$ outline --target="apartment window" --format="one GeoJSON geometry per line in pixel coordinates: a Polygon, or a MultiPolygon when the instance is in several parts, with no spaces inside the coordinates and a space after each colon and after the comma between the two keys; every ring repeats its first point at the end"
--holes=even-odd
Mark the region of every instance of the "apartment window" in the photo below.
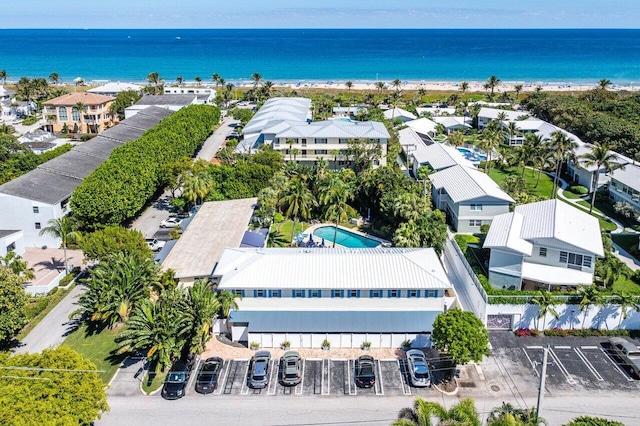
{"type": "Polygon", "coordinates": [[[415,298],[420,297],[420,290],[408,290],[407,295],[408,298],[415,298]]]}
{"type": "Polygon", "coordinates": [[[66,107],[59,107],[58,110],[59,121],[63,122],[64,121],[68,121],[68,118],[67,111],[66,107]]]}
{"type": "Polygon", "coordinates": [[[399,298],[400,296],[400,291],[398,290],[388,290],[388,298],[399,298]]]}
{"type": "Polygon", "coordinates": [[[573,265],[577,265],[582,266],[583,262],[583,256],[578,254],[570,253],[569,252],[568,259],[568,264],[573,265]]]}
{"type": "Polygon", "coordinates": [[[301,142],[303,146],[306,146],[307,142],[307,139],[301,139],[301,142]]]}
{"type": "Polygon", "coordinates": [[[33,213],[38,214],[39,212],[39,207],[37,206],[33,206],[33,213]]]}
{"type": "Polygon", "coordinates": [[[339,144],[346,144],[348,143],[348,139],[346,138],[340,138],[339,140],[339,144]]]}
{"type": "Polygon", "coordinates": [[[245,297],[245,290],[234,289],[230,291],[232,294],[242,296],[240,297],[245,297]]]}
{"type": "Polygon", "coordinates": [[[7,252],[11,252],[15,251],[16,247],[15,242],[13,242],[5,247],[7,252]]]}
{"type": "Polygon", "coordinates": [[[321,296],[321,290],[313,289],[315,290],[309,290],[309,297],[312,298],[320,298],[321,296]]]}
{"type": "Polygon", "coordinates": [[[482,204],[471,204],[470,206],[470,210],[473,211],[482,211],[483,208],[482,204]]]}
{"type": "Polygon", "coordinates": [[[370,290],[370,297],[373,298],[381,298],[382,296],[382,290],[370,290]]]}
{"type": "Polygon", "coordinates": [[[562,263],[567,263],[568,253],[564,251],[561,251],[559,255],[559,262],[562,263]]]}
{"type": "Polygon", "coordinates": [[[539,256],[542,257],[547,257],[547,248],[541,247],[539,249],[539,256]]]}
{"type": "Polygon", "coordinates": [[[302,157],[306,157],[307,155],[307,150],[301,150],[301,153],[302,157]]]}
{"type": "Polygon", "coordinates": [[[344,291],[342,290],[334,289],[333,291],[332,289],[331,296],[333,298],[343,298],[344,296],[344,291]]]}
{"type": "Polygon", "coordinates": [[[480,220],[470,220],[469,222],[469,226],[472,227],[480,227],[482,225],[482,221],[480,220]]]}
{"type": "Polygon", "coordinates": [[[304,298],[305,296],[305,292],[304,290],[296,289],[297,290],[293,290],[293,297],[296,298],[304,298]]]}
{"type": "Polygon", "coordinates": [[[325,138],[319,138],[321,139],[316,139],[315,142],[317,144],[327,144],[327,139],[325,138]]]}
{"type": "Polygon", "coordinates": [[[254,297],[261,298],[263,298],[267,297],[267,291],[265,290],[262,289],[258,290],[254,290],[254,297]]]}
{"type": "Polygon", "coordinates": [[[591,267],[592,261],[591,257],[573,253],[562,251],[561,250],[559,258],[560,263],[567,263],[568,268],[577,269],[581,269],[581,266],[591,267]]]}
{"type": "Polygon", "coordinates": [[[41,230],[41,224],[40,222],[36,222],[35,225],[35,229],[39,230],[40,228],[41,230]]]}
{"type": "Polygon", "coordinates": [[[348,297],[351,298],[359,298],[360,296],[360,290],[348,290],[348,297]]]}
{"type": "Polygon", "coordinates": [[[73,107],[72,110],[72,121],[76,122],[79,121],[80,121],[80,115],[79,111],[77,107],[73,107]]]}
{"type": "Polygon", "coordinates": [[[281,290],[270,290],[269,293],[269,297],[276,298],[281,298],[281,290]]]}
{"type": "Polygon", "coordinates": [[[315,150],[315,154],[318,155],[327,155],[327,150],[315,150]]]}
{"type": "Polygon", "coordinates": [[[583,266],[590,268],[591,268],[592,264],[592,260],[591,256],[584,256],[583,259],[583,266]]]}
{"type": "Polygon", "coordinates": [[[438,297],[438,290],[426,290],[425,293],[425,297],[430,298],[434,298],[438,297]]]}

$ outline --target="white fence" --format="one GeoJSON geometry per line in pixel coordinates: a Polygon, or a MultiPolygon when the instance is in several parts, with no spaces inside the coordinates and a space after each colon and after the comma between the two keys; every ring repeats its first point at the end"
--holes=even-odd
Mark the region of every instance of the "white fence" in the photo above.
{"type": "Polygon", "coordinates": [[[411,346],[417,348],[427,348],[431,347],[431,334],[395,333],[319,333],[249,333],[248,338],[249,343],[256,342],[263,348],[269,348],[280,347],[282,343],[286,341],[290,342],[291,348],[321,348],[325,339],[329,341],[332,348],[360,348],[364,342],[371,342],[371,348],[400,348],[403,342],[408,340],[412,342],[411,346]]]}

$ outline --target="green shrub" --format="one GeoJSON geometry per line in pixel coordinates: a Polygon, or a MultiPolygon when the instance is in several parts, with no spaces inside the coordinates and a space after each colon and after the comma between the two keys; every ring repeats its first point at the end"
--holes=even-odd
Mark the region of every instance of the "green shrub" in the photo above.
{"type": "MultiPolygon", "coordinates": [[[[59,283],[59,286],[64,287],[68,285],[80,272],[80,268],[78,267],[74,267],[71,272],[61,279],[59,283]]],[[[53,289],[57,291],[57,288],[53,289]]]]}
{"type": "Polygon", "coordinates": [[[633,337],[630,330],[622,329],[609,330],[607,329],[568,329],[552,328],[544,331],[545,336],[552,337],[566,337],[570,336],[575,337],[611,337],[615,336],[626,337],[633,337]]]}
{"type": "Polygon", "coordinates": [[[30,116],[23,119],[22,124],[25,126],[29,126],[34,124],[38,121],[39,117],[35,116],[30,116]]]}
{"type": "Polygon", "coordinates": [[[483,224],[482,226],[481,224],[480,231],[481,233],[486,234],[489,232],[490,226],[489,224],[483,224]]]}
{"type": "Polygon", "coordinates": [[[585,187],[581,185],[574,185],[576,186],[571,186],[569,189],[569,191],[575,194],[581,195],[585,195],[589,193],[588,189],[585,187]]]}

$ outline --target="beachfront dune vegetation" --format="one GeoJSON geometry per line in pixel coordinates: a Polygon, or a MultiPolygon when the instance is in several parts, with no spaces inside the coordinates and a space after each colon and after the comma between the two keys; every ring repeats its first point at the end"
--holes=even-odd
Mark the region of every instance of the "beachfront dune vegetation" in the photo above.
{"type": "Polygon", "coordinates": [[[74,191],[71,202],[74,213],[87,229],[101,228],[105,226],[122,224],[140,212],[157,191],[165,186],[166,182],[162,169],[166,163],[185,157],[191,157],[204,142],[220,119],[220,112],[218,108],[206,105],[193,105],[176,112],[164,119],[155,127],[147,131],[140,138],[114,150],[109,159],[92,172],[74,191]]]}

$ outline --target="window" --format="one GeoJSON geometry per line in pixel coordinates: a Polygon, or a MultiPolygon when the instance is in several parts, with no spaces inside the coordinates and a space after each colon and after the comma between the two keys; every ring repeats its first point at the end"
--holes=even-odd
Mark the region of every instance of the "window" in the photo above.
{"type": "Polygon", "coordinates": [[[344,292],[345,291],[341,290],[334,289],[333,291],[332,289],[331,296],[333,298],[343,298],[344,296],[344,292]]]}
{"type": "Polygon", "coordinates": [[[348,297],[351,298],[359,298],[360,296],[360,290],[348,290],[348,297]]]}
{"type": "Polygon", "coordinates": [[[473,211],[482,211],[483,207],[482,204],[471,204],[470,206],[470,210],[473,211]]]}
{"type": "Polygon", "coordinates": [[[370,297],[373,298],[381,298],[382,296],[382,290],[370,290],[370,297]]]}
{"type": "Polygon", "coordinates": [[[320,155],[325,155],[327,154],[327,150],[315,150],[315,154],[320,155]]]}
{"type": "Polygon", "coordinates": [[[35,225],[35,229],[39,229],[37,230],[41,229],[41,224],[40,222],[36,222],[35,225]]]}
{"type": "Polygon", "coordinates": [[[438,290],[426,290],[425,293],[425,297],[430,298],[434,298],[438,297],[438,290]]]}
{"type": "Polygon", "coordinates": [[[470,220],[469,222],[469,226],[472,227],[480,227],[482,225],[482,221],[480,220],[470,220]]]}
{"type": "Polygon", "coordinates": [[[11,252],[15,251],[16,247],[15,242],[10,243],[12,244],[7,245],[6,250],[7,252],[11,252]]]}
{"type": "Polygon", "coordinates": [[[396,298],[400,297],[400,291],[398,290],[388,290],[388,298],[396,298]]]}
{"type": "Polygon", "coordinates": [[[77,107],[73,107],[72,110],[72,121],[76,122],[79,121],[80,121],[80,115],[79,111],[77,107]]]}
{"type": "Polygon", "coordinates": [[[261,298],[267,297],[267,291],[263,289],[259,289],[261,290],[254,290],[254,297],[261,298]]]}
{"type": "Polygon", "coordinates": [[[67,111],[66,107],[59,107],[58,110],[59,121],[68,121],[68,118],[67,111]]]}
{"type": "Polygon", "coordinates": [[[33,206],[33,213],[38,214],[39,212],[39,207],[37,206],[33,206]]]}
{"type": "Polygon", "coordinates": [[[541,247],[539,249],[539,256],[542,257],[547,257],[547,248],[541,247]]]}
{"type": "Polygon", "coordinates": [[[245,290],[233,289],[235,290],[231,290],[231,293],[235,295],[240,295],[241,297],[245,297],[245,290]]]}
{"type": "Polygon", "coordinates": [[[301,142],[303,146],[306,146],[307,142],[307,139],[301,139],[301,142]]]}
{"type": "Polygon", "coordinates": [[[592,260],[591,256],[584,256],[583,259],[583,266],[590,268],[591,268],[592,264],[592,260]]]}
{"type": "Polygon", "coordinates": [[[319,138],[321,139],[316,139],[315,142],[317,144],[327,144],[327,139],[325,138],[319,138]]]}
{"type": "Polygon", "coordinates": [[[559,263],[567,263],[567,266],[572,269],[581,269],[582,266],[588,267],[590,268],[592,264],[592,260],[591,256],[586,256],[584,255],[561,251],[559,257],[559,263]]]}
{"type": "Polygon", "coordinates": [[[420,290],[408,290],[407,295],[408,298],[415,298],[420,297],[420,290]]]}
{"type": "Polygon", "coordinates": [[[296,298],[304,298],[305,296],[305,292],[306,291],[297,289],[298,290],[293,290],[293,297],[296,298]]]}
{"type": "Polygon", "coordinates": [[[309,290],[309,297],[312,298],[320,298],[321,296],[321,290],[313,289],[315,290],[309,290]]]}
{"type": "Polygon", "coordinates": [[[346,144],[348,143],[348,139],[344,138],[340,138],[339,140],[339,144],[346,144]]]}
{"type": "Polygon", "coordinates": [[[559,255],[559,262],[562,263],[567,263],[567,261],[568,253],[564,251],[561,251],[559,255]]]}
{"type": "Polygon", "coordinates": [[[281,290],[270,290],[269,293],[269,297],[277,298],[281,298],[281,290]]]}

